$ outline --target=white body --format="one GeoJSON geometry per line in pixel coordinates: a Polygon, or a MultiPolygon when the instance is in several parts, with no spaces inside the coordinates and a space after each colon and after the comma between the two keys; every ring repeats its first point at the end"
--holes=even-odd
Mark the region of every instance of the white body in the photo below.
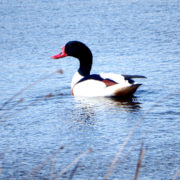
{"type": "Polygon", "coordinates": [[[92,79],[86,80],[79,83],[76,83],[83,78],[77,71],[73,77],[71,84],[72,94],[75,96],[86,96],[90,97],[99,96],[124,96],[133,94],[140,85],[141,84],[130,84],[122,75],[110,73],[101,73],[100,76],[104,79],[110,79],[118,83],[119,84],[117,84],[110,86],[107,87],[105,83],[101,81],[92,79]]]}

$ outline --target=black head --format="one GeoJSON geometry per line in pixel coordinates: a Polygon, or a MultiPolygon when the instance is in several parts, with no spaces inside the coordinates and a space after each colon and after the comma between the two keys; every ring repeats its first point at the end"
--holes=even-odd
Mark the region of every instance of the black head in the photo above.
{"type": "Polygon", "coordinates": [[[51,58],[56,59],[62,58],[67,56],[71,56],[79,59],[80,63],[80,67],[78,71],[84,76],[87,75],[89,75],[91,69],[92,61],[92,54],[90,49],[83,43],[79,41],[69,41],[66,45],[62,47],[62,52],[58,54],[51,57],[51,58]]]}
{"type": "Polygon", "coordinates": [[[56,59],[62,58],[67,56],[71,56],[77,58],[81,60],[86,58],[87,59],[92,59],[92,54],[89,48],[83,43],[79,41],[69,41],[66,45],[62,47],[62,52],[58,54],[51,57],[51,58],[56,59]]]}
{"type": "Polygon", "coordinates": [[[65,46],[65,52],[69,55],[67,56],[72,56],[79,59],[85,58],[89,58],[92,59],[92,54],[90,50],[84,43],[77,41],[69,41],[65,46]]]}

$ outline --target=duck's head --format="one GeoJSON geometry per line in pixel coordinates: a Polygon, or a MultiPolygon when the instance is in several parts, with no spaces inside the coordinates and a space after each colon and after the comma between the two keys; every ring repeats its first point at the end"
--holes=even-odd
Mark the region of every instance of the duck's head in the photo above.
{"type": "Polygon", "coordinates": [[[80,60],[84,58],[91,58],[92,60],[92,54],[89,48],[83,43],[79,41],[69,41],[66,45],[62,47],[62,51],[58,54],[51,57],[51,58],[56,59],[62,58],[68,56],[70,56],[80,59],[80,60]]]}
{"type": "Polygon", "coordinates": [[[89,75],[91,69],[92,61],[92,54],[90,49],[83,43],[79,41],[69,41],[66,45],[62,47],[62,51],[58,54],[53,56],[51,56],[51,58],[56,59],[62,58],[67,56],[71,56],[79,59],[80,63],[79,73],[84,76],[87,75],[89,75]]]}

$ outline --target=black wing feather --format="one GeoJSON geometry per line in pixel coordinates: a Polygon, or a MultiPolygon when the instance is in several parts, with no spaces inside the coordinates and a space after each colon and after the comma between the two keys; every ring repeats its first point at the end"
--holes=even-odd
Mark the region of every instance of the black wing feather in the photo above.
{"type": "Polygon", "coordinates": [[[86,80],[90,80],[90,79],[102,81],[103,79],[100,75],[94,74],[92,75],[90,75],[86,76],[78,81],[77,83],[79,83],[86,80]]]}
{"type": "Polygon", "coordinates": [[[126,80],[136,78],[147,78],[145,76],[139,75],[121,75],[124,76],[126,80]]]}

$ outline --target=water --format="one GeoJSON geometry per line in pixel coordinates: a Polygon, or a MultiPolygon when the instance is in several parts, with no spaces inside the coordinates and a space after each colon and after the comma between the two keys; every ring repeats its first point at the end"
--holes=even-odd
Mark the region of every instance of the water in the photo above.
{"type": "Polygon", "coordinates": [[[180,66],[180,1],[175,0],[159,1],[140,1],[136,0],[122,1],[98,1],[92,0],[88,1],[80,0],[70,2],[65,0],[57,1],[37,1],[33,0],[21,1],[0,0],[0,50],[1,54],[0,63],[0,99],[1,105],[22,89],[34,82],[39,81],[25,90],[1,110],[0,143],[0,179],[86,179],[91,180],[104,178],[117,152],[136,123],[140,121],[139,125],[124,149],[108,179],[133,179],[140,150],[142,139],[144,139],[145,154],[142,163],[139,179],[147,180],[152,179],[172,179],[180,165],[180,136],[179,111],[180,91],[179,84],[180,76],[179,72],[180,66]],[[92,73],[109,72],[128,74],[139,74],[149,77],[141,82],[145,84],[137,91],[136,96],[132,101],[103,98],[75,98],[71,96],[70,89],[71,78],[78,67],[78,61],[71,58],[52,60],[50,56],[58,53],[63,45],[70,40],[79,40],[87,44],[93,52],[94,60],[92,73]],[[74,160],[90,148],[94,151],[89,152],[76,162],[61,177],[59,173],[74,160]],[[52,73],[59,69],[63,69],[64,74],[52,73]],[[37,81],[45,76],[49,76],[45,80],[37,81]]]}

